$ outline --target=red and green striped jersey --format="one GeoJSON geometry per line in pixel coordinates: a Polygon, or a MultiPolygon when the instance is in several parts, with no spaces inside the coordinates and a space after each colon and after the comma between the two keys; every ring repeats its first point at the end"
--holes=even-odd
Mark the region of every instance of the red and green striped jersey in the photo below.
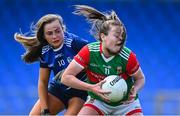
{"type": "MultiPolygon", "coordinates": [[[[105,78],[110,75],[118,75],[125,79],[127,83],[128,87],[128,92],[124,99],[122,101],[127,99],[128,97],[129,92],[133,84],[133,78],[130,76],[133,75],[139,68],[139,63],[137,59],[136,60],[136,56],[131,50],[124,46],[119,54],[112,56],[108,58],[105,57],[102,52],[102,44],[99,42],[93,42],[83,47],[80,51],[74,58],[75,61],[80,65],[86,69],[88,78],[87,81],[89,83],[94,84],[99,82],[105,78]]],[[[102,99],[93,93],[92,92],[88,92],[89,95],[93,98],[103,101],[102,99]]],[[[110,103],[110,105],[118,105],[119,103],[120,102],[116,103],[110,103]]]]}

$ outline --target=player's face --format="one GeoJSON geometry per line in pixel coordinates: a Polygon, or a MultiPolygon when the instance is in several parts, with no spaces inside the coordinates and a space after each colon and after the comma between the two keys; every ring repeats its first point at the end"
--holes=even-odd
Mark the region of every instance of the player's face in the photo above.
{"type": "Polygon", "coordinates": [[[105,39],[103,39],[103,42],[102,40],[104,48],[109,55],[114,55],[119,54],[123,46],[124,42],[125,37],[124,39],[123,36],[124,32],[123,30],[123,26],[115,26],[111,25],[110,28],[109,33],[108,31],[108,35],[105,35],[105,39]]]}
{"type": "Polygon", "coordinates": [[[61,26],[58,20],[56,20],[52,22],[45,25],[44,28],[44,32],[45,38],[50,45],[55,48],[61,47],[60,46],[63,42],[64,38],[64,34],[61,26]]]}

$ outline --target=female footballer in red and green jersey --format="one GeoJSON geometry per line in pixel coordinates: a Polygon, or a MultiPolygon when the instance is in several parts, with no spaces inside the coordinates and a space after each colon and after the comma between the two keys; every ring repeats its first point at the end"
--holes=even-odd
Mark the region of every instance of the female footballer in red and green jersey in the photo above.
{"type": "Polygon", "coordinates": [[[91,7],[82,5],[77,5],[75,13],[79,15],[84,15],[93,25],[92,27],[95,37],[100,41],[91,43],[83,47],[80,51],[74,58],[74,59],[69,65],[65,71],[62,77],[62,83],[71,87],[82,90],[88,91],[89,98],[86,102],[81,110],[80,109],[79,115],[143,115],[137,92],[142,88],[145,82],[145,78],[135,54],[131,50],[125,46],[126,35],[126,31],[125,27],[113,10],[110,14],[104,14],[91,7]],[[122,100],[118,102],[110,102],[106,95],[111,91],[106,91],[101,89],[102,84],[104,83],[103,79],[110,75],[118,75],[125,79],[128,86],[128,92],[126,96],[122,100]],[[86,70],[87,74],[87,83],[79,80],[76,75],[83,70],[86,70]]]}

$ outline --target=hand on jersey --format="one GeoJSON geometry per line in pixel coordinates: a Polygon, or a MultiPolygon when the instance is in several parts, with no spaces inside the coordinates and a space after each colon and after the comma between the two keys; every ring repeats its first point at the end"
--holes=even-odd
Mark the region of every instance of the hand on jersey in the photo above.
{"type": "Polygon", "coordinates": [[[108,99],[107,94],[110,94],[111,92],[112,91],[107,91],[102,89],[102,85],[107,81],[105,80],[103,80],[98,83],[93,85],[93,87],[91,89],[92,92],[99,96],[104,100],[107,102],[110,102],[109,97],[108,99]]]}

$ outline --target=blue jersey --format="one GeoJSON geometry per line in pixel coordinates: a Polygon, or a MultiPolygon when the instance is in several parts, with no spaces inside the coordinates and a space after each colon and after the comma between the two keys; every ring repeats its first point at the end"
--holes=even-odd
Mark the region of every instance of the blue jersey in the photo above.
{"type": "Polygon", "coordinates": [[[74,56],[78,53],[81,48],[88,43],[88,41],[80,38],[77,36],[73,34],[69,33],[65,32],[67,33],[64,33],[64,41],[62,45],[58,48],[57,49],[53,49],[53,47],[49,45],[47,45],[42,48],[42,53],[40,59],[40,67],[43,68],[48,68],[54,72],[54,75],[56,75],[63,72],[67,67],[72,60],[74,56]]]}

